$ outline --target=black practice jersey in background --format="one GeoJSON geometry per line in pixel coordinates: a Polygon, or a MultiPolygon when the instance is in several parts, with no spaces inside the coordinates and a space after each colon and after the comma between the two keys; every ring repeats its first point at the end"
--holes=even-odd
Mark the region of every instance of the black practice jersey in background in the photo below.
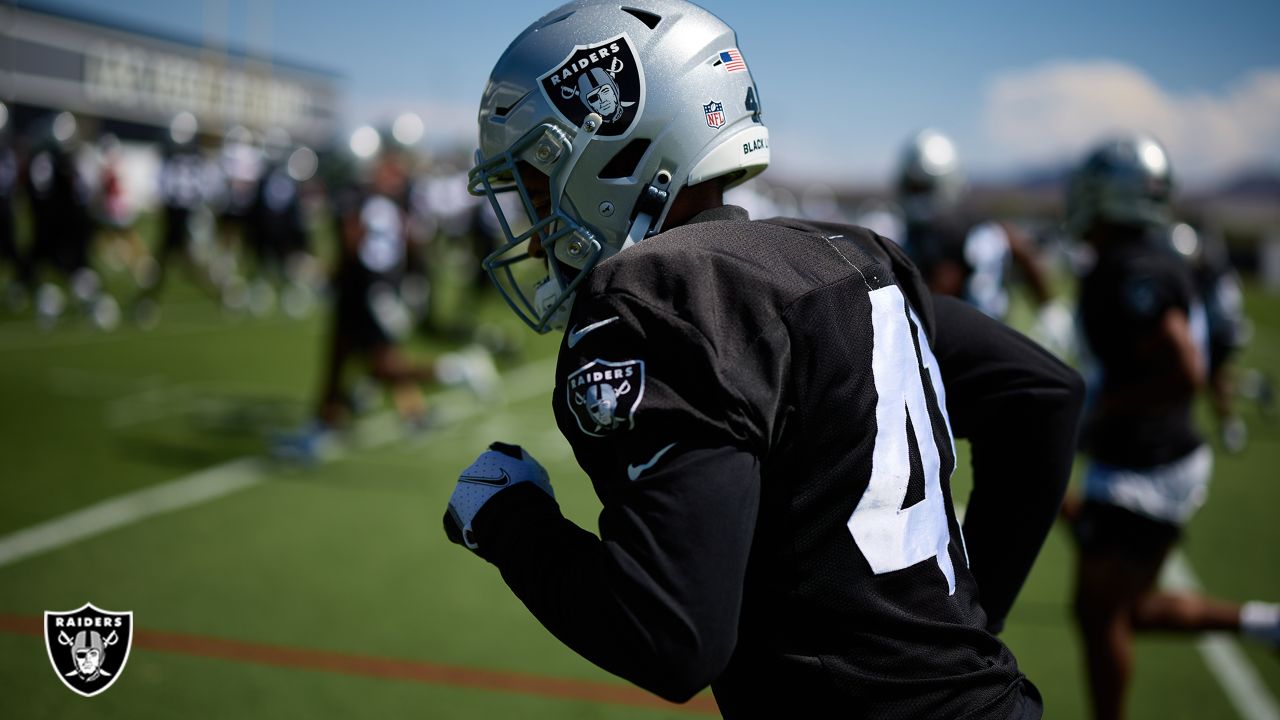
{"type": "Polygon", "coordinates": [[[992,317],[1000,319],[1007,315],[1009,302],[1005,284],[1011,257],[1008,238],[1005,229],[996,221],[978,221],[959,215],[945,214],[926,222],[906,223],[903,248],[928,285],[933,286],[934,274],[946,269],[957,272],[963,285],[960,297],[992,317]]]}
{"type": "Polygon", "coordinates": [[[1069,469],[1079,392],[1078,378],[1030,342],[954,300],[937,305],[949,347],[930,351],[936,310],[915,271],[894,244],[861,228],[783,221],[749,222],[741,209],[728,207],[702,213],[693,222],[652,237],[599,265],[581,285],[561,351],[553,400],[557,421],[603,503],[599,539],[562,518],[546,494],[517,485],[483,507],[474,524],[481,551],[544,625],[571,647],[602,667],[673,700],[685,699],[709,683],[727,717],[778,717],[817,713],[870,718],[1010,718],[1036,694],[995,635],[1050,525],[1069,469]],[[987,467],[984,499],[976,492],[970,512],[989,520],[970,533],[984,550],[972,570],[950,496],[949,478],[955,463],[942,377],[953,377],[968,406],[956,426],[1025,432],[1034,417],[1056,441],[1027,441],[1009,465],[987,440],[974,453],[987,467]],[[978,586],[990,579],[993,623],[979,603],[978,586]],[[984,362],[992,348],[1004,348],[1005,365],[984,362]],[[1019,548],[1002,556],[1001,543],[1019,548]]]}
{"type": "MultiPolygon", "coordinates": [[[[1204,314],[1188,262],[1165,246],[1140,235],[1111,241],[1100,250],[1097,263],[1082,282],[1079,300],[1079,319],[1092,363],[1093,397],[1150,384],[1152,380],[1175,372],[1178,359],[1175,353],[1152,341],[1166,312],[1172,309],[1187,315],[1193,335],[1203,351],[1206,333],[1204,314]]],[[[1181,459],[1203,442],[1193,426],[1191,410],[1194,391],[1180,383],[1173,387],[1152,389],[1158,397],[1150,403],[1126,403],[1122,410],[1096,401],[1087,416],[1083,436],[1084,448],[1099,462],[1130,468],[1148,468],[1181,459]]]]}

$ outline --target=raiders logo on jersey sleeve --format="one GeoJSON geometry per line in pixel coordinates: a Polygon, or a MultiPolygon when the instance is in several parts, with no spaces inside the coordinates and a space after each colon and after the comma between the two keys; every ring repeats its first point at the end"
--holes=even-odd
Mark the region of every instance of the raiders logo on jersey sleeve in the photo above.
{"type": "Polygon", "coordinates": [[[596,136],[602,138],[618,138],[628,133],[643,110],[645,91],[643,72],[627,33],[594,44],[575,47],[564,60],[539,78],[540,87],[545,97],[561,117],[574,128],[579,127],[590,112],[598,113],[604,121],[596,136]]]}
{"type": "Polygon", "coordinates": [[[593,437],[603,437],[612,433],[633,428],[635,424],[634,415],[643,397],[645,381],[644,360],[633,360],[614,362],[596,359],[570,374],[567,379],[566,388],[568,406],[583,433],[593,437]]]}

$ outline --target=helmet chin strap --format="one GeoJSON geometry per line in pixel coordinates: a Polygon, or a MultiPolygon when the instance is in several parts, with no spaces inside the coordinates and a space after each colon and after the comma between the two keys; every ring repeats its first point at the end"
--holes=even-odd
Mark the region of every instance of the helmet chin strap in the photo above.
{"type": "Polygon", "coordinates": [[[554,274],[549,272],[547,277],[535,289],[534,305],[539,315],[545,318],[543,324],[547,329],[562,330],[566,327],[573,300],[572,295],[561,300],[564,288],[554,274]],[[560,301],[559,307],[555,306],[556,301],[560,301]]]}

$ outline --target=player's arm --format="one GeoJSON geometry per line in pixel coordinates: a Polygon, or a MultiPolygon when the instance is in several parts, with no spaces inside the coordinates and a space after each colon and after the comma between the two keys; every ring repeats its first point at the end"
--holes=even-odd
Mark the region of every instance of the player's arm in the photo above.
{"type": "Polygon", "coordinates": [[[976,578],[990,629],[999,631],[1054,521],[1069,479],[1084,388],[1080,376],[1032,341],[955,298],[933,296],[936,321],[935,351],[946,390],[948,411],[955,435],[970,440],[974,483],[965,517],[964,530],[972,572],[976,578]]]}
{"type": "Polygon", "coordinates": [[[1029,334],[1060,358],[1074,354],[1076,333],[1072,312],[1062,300],[1055,299],[1048,273],[1032,239],[1025,233],[1010,223],[999,222],[1007,242],[1012,263],[1027,286],[1037,306],[1037,315],[1029,334]]]}
{"type": "Polygon", "coordinates": [[[725,668],[735,647],[743,582],[759,499],[759,467],[753,455],[731,448],[679,450],[679,444],[634,482],[621,478],[605,481],[618,486],[601,511],[598,537],[564,518],[551,496],[528,485],[501,492],[478,513],[473,522],[478,553],[498,567],[510,588],[550,632],[589,661],[670,701],[684,702],[711,683],[725,668]]]}
{"type": "Polygon", "coordinates": [[[1037,304],[1041,306],[1051,301],[1053,296],[1047,273],[1038,257],[1031,240],[1025,233],[1009,223],[1001,222],[1000,226],[1006,237],[1013,263],[1026,282],[1037,304]]]}
{"type": "MultiPolygon", "coordinates": [[[[580,297],[559,367],[559,381],[553,401],[559,425],[602,502],[598,536],[565,519],[549,494],[526,486],[501,491],[477,513],[472,524],[478,553],[496,565],[513,591],[552,633],[574,650],[601,667],[669,700],[686,701],[721,674],[735,649],[744,578],[760,500],[760,466],[738,419],[751,404],[736,395],[708,340],[686,323],[642,302],[615,294],[595,305],[580,297]],[[578,334],[572,328],[597,328],[578,334]],[[613,405],[602,411],[602,399],[613,405]]],[[[751,359],[739,356],[731,371],[739,372],[751,359]]]]}

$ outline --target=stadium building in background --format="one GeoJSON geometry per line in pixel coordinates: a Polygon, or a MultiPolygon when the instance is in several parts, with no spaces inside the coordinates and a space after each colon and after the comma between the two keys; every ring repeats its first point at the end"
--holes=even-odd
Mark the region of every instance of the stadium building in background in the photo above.
{"type": "Polygon", "coordinates": [[[337,129],[337,76],[332,72],[125,25],[103,18],[68,12],[54,6],[0,3],[0,97],[9,105],[17,134],[49,112],[68,110],[103,131],[131,140],[160,140],[174,115],[186,110],[198,119],[201,135],[219,136],[232,127],[244,126],[259,134],[273,127],[284,128],[297,142],[325,144],[337,129]]]}
{"type": "Polygon", "coordinates": [[[297,142],[324,143],[337,131],[338,77],[330,72],[119,24],[107,19],[69,13],[49,6],[0,4],[0,97],[10,106],[18,133],[48,111],[71,110],[84,120],[100,122],[99,131],[134,140],[162,137],[174,115],[188,110],[200,123],[201,135],[218,135],[239,125],[261,133],[272,127],[284,128],[297,142]]]}
{"type": "Polygon", "coordinates": [[[90,143],[108,133],[122,141],[120,171],[125,180],[127,202],[134,207],[153,206],[160,154],[175,116],[186,111],[196,117],[200,144],[213,149],[233,129],[247,130],[260,141],[269,131],[285,130],[292,142],[324,149],[340,130],[338,74],[227,46],[222,40],[201,41],[117,22],[110,17],[74,12],[44,3],[0,2],[0,99],[8,106],[9,134],[19,151],[35,142],[55,114],[69,110],[77,120],[77,135],[90,143]]]}

